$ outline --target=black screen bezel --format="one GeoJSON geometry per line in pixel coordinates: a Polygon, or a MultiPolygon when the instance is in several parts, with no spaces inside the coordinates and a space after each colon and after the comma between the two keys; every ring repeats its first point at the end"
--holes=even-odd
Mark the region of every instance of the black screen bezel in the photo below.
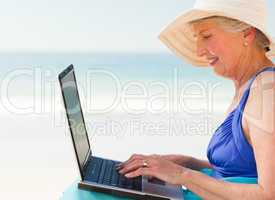
{"type": "Polygon", "coordinates": [[[84,117],[80,100],[77,83],[73,65],[72,64],[69,66],[58,75],[59,82],[61,89],[62,96],[63,102],[65,109],[70,132],[74,148],[75,153],[77,160],[78,166],[80,171],[81,179],[84,180],[84,167],[88,159],[92,153],[90,146],[90,142],[88,138],[88,134],[87,131],[84,117]],[[83,119],[86,138],[88,142],[88,147],[89,149],[85,157],[85,160],[82,167],[77,153],[74,137],[72,131],[71,125],[67,108],[65,101],[65,97],[63,89],[62,79],[68,75],[69,73],[73,73],[73,76],[76,87],[77,99],[78,97],[80,109],[81,115],[83,119]]]}

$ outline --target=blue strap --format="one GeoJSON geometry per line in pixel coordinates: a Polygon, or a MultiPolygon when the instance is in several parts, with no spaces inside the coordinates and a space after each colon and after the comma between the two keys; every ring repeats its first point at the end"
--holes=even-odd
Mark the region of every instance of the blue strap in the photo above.
{"type": "Polygon", "coordinates": [[[249,80],[249,84],[245,90],[243,95],[238,106],[237,106],[236,110],[232,124],[232,128],[234,136],[235,143],[237,144],[236,146],[242,157],[245,161],[250,163],[250,166],[254,166],[254,167],[256,171],[256,164],[252,147],[251,146],[246,139],[243,132],[242,125],[242,121],[243,113],[248,97],[249,97],[250,89],[254,81],[259,74],[266,71],[275,71],[275,67],[266,67],[258,72],[249,80]]]}
{"type": "Polygon", "coordinates": [[[275,67],[267,67],[263,69],[256,73],[249,81],[249,83],[242,97],[239,105],[242,106],[238,109],[243,110],[247,100],[249,96],[250,90],[251,87],[254,81],[259,74],[266,71],[275,71],[275,67]]]}

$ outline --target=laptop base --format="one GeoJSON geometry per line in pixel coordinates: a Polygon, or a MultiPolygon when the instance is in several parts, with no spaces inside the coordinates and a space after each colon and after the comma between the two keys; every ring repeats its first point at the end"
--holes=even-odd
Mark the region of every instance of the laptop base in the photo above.
{"type": "Polygon", "coordinates": [[[94,183],[86,182],[81,181],[81,182],[78,183],[78,188],[81,189],[104,193],[117,196],[118,197],[127,197],[138,200],[170,200],[170,198],[157,196],[152,195],[141,192],[132,193],[134,192],[132,190],[127,192],[127,189],[118,188],[102,185],[98,185],[94,183]]]}

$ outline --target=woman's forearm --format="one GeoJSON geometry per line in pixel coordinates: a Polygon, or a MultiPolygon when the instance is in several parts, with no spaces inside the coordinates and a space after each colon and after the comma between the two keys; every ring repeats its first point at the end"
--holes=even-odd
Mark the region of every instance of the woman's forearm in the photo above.
{"type": "Polygon", "coordinates": [[[212,168],[211,163],[210,165],[209,161],[205,160],[201,160],[193,157],[189,157],[188,162],[187,160],[186,167],[187,167],[194,170],[200,170],[204,168],[212,168]]]}
{"type": "Polygon", "coordinates": [[[169,155],[163,155],[162,157],[171,161],[182,166],[192,169],[197,170],[201,170],[203,168],[212,168],[211,164],[206,160],[202,160],[189,156],[181,155],[171,154],[169,155]]]}
{"type": "Polygon", "coordinates": [[[204,174],[200,172],[188,169],[184,169],[182,175],[182,184],[187,188],[199,196],[204,199],[211,199],[210,196],[211,194],[212,199],[217,199],[234,200],[239,199],[248,200],[254,200],[263,199],[261,200],[269,199],[264,193],[263,189],[257,184],[241,184],[231,183],[220,180],[215,179],[204,174]]]}

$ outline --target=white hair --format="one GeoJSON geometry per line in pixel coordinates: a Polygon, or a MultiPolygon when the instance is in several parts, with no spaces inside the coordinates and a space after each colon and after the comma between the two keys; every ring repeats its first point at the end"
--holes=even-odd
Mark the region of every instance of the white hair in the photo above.
{"type": "MultiPolygon", "coordinates": [[[[250,28],[254,28],[254,27],[244,22],[234,19],[226,17],[220,16],[212,16],[210,17],[204,18],[197,20],[195,20],[188,23],[191,25],[192,25],[199,22],[210,19],[215,21],[221,27],[225,30],[233,32],[240,32],[246,30],[250,28]]],[[[254,41],[256,46],[260,49],[266,51],[266,52],[270,50],[269,45],[270,47],[270,42],[266,35],[256,28],[256,34],[255,39],[254,41]]]]}

